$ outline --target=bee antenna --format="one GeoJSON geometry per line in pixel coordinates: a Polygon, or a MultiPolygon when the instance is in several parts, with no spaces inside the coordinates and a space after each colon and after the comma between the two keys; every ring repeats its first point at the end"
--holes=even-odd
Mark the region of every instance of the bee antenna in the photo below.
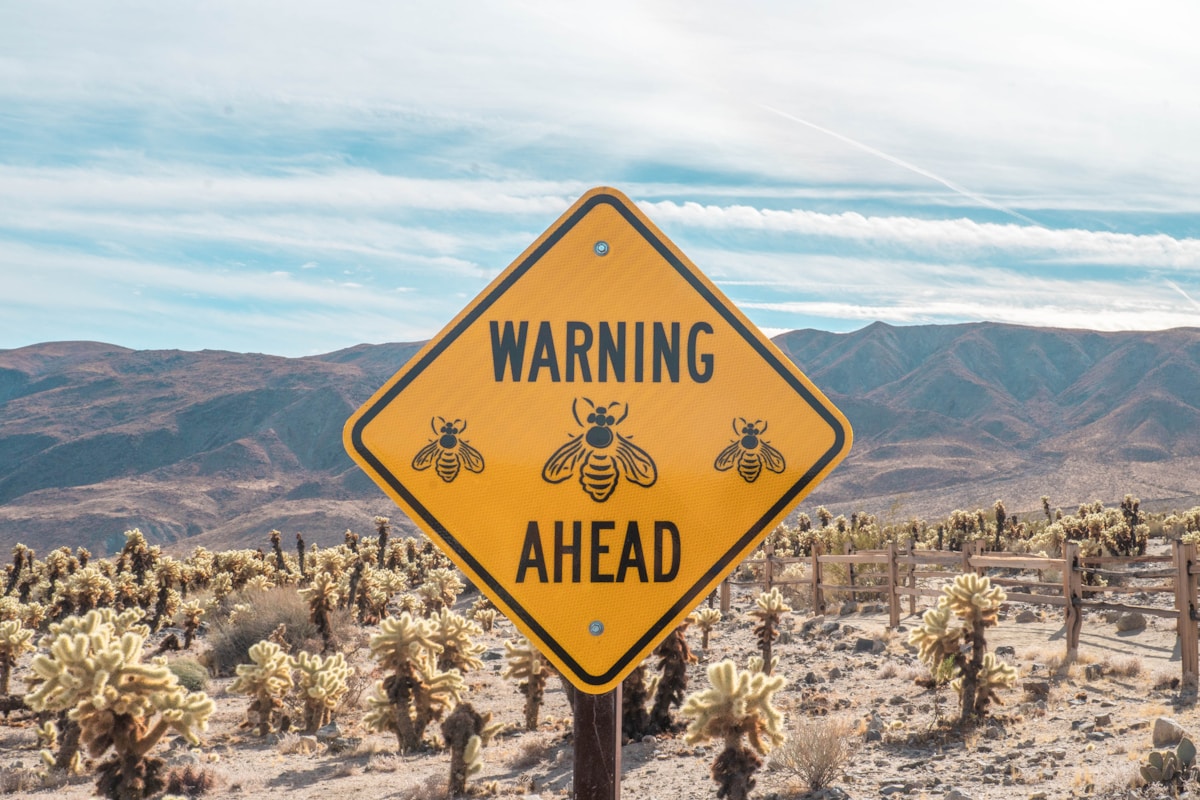
{"type": "Polygon", "coordinates": [[[468,423],[464,420],[458,419],[456,418],[454,422],[454,426],[459,429],[459,433],[465,432],[468,423]],[[459,423],[461,423],[461,427],[459,427],[459,423]]]}
{"type": "Polygon", "coordinates": [[[744,427],[746,422],[745,418],[737,417],[731,423],[734,430],[736,434],[741,434],[741,430],[738,424],[739,419],[743,425],[740,427],[744,427]]]}
{"type": "Polygon", "coordinates": [[[436,434],[440,434],[440,429],[436,421],[440,419],[443,425],[445,422],[445,418],[438,416],[434,416],[431,420],[431,428],[436,434]]]}
{"type": "MultiPolygon", "coordinates": [[[[760,434],[766,432],[769,423],[763,422],[763,426],[760,430],[760,434]]],[[[756,427],[757,425],[758,424],[756,420],[756,427]]]]}
{"type": "MultiPolygon", "coordinates": [[[[627,416],[629,412],[628,403],[624,403],[624,412],[620,418],[613,424],[619,425],[627,416]]],[[[613,405],[618,401],[613,401],[613,405]]]]}
{"type": "MultiPolygon", "coordinates": [[[[575,420],[580,427],[584,427],[582,422],[581,422],[577,413],[577,409],[578,397],[572,402],[572,414],[575,420]]],[[[586,398],[582,398],[586,401],[591,405],[591,401],[586,398]]]]}

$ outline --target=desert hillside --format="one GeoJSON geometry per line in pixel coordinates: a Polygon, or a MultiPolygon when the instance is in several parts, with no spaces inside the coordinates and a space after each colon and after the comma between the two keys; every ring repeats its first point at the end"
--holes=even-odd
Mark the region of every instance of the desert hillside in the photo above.
{"type": "MultiPolygon", "coordinates": [[[[56,342],[0,352],[0,549],[23,540],[41,551],[61,544],[86,545],[100,555],[120,546],[123,531],[137,526],[153,540],[227,547],[260,541],[269,528],[303,532],[313,540],[333,542],[348,527],[361,528],[375,513],[400,518],[389,500],[345,456],[340,437],[347,416],[421,347],[419,343],[364,345],[320,356],[296,359],[224,352],[138,351],[92,342],[56,342]]],[[[1148,506],[1193,506],[1200,497],[1200,329],[1112,333],[988,324],[898,327],[878,323],[847,335],[802,329],[774,340],[850,418],[856,436],[850,456],[804,503],[843,513],[858,510],[899,518],[945,514],[957,507],[986,507],[999,497],[1015,512],[1038,510],[1043,493],[1064,508],[1095,499],[1111,502],[1130,492],[1148,506]]]]}

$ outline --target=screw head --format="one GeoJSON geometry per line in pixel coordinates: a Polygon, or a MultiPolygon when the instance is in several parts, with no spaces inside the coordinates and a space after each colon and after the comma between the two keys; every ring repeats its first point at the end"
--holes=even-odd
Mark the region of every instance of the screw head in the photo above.
{"type": "Polygon", "coordinates": [[[604,626],[602,622],[598,621],[592,621],[588,626],[589,633],[594,636],[598,636],[602,634],[604,630],[604,626]]]}
{"type": "Polygon", "coordinates": [[[610,250],[609,244],[605,241],[600,240],[595,243],[593,249],[595,254],[602,257],[608,254],[610,250]]]}

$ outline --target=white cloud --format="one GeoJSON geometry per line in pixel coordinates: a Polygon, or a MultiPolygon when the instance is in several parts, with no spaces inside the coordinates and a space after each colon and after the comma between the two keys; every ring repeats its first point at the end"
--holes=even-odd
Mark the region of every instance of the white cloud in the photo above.
{"type": "Polygon", "coordinates": [[[1032,254],[1053,261],[1170,268],[1184,270],[1200,270],[1200,239],[1176,239],[1166,234],[1140,235],[1076,229],[1057,230],[1031,225],[979,223],[969,219],[933,220],[899,216],[867,216],[854,212],[831,214],[802,210],[770,210],[741,205],[719,206],[664,201],[640,204],[649,216],[663,224],[676,224],[723,230],[743,230],[860,240],[936,253],[982,253],[1000,251],[1018,255],[1032,254]]]}

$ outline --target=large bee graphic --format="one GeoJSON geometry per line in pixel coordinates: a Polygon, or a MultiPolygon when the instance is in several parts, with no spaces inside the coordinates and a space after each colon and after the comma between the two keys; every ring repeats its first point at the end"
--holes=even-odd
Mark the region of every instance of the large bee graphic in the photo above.
{"type": "Polygon", "coordinates": [[[753,483],[758,479],[764,466],[772,472],[781,473],[786,469],[785,460],[782,454],[760,436],[767,431],[767,424],[760,420],[751,423],[740,417],[733,421],[733,428],[738,437],[717,456],[714,463],[715,470],[727,471],[736,465],[738,472],[747,483],[753,483]]]}
{"type": "Polygon", "coordinates": [[[484,468],[484,460],[481,454],[461,437],[467,426],[466,421],[459,419],[448,421],[442,417],[438,416],[431,419],[431,425],[436,437],[420,450],[414,458],[412,464],[413,469],[422,471],[434,466],[438,476],[446,483],[452,482],[459,474],[462,467],[474,473],[481,473],[484,468]]]}
{"type": "Polygon", "coordinates": [[[580,420],[577,410],[578,398],[572,404],[572,413],[577,424],[587,428],[586,433],[573,437],[553,453],[544,466],[542,476],[545,481],[556,484],[577,473],[582,488],[595,501],[604,502],[611,496],[622,477],[642,487],[651,487],[657,480],[657,468],[650,455],[614,429],[628,417],[628,403],[624,404],[624,409],[619,418],[614,415],[618,403],[614,401],[598,407],[589,398],[582,398],[591,409],[586,418],[586,423],[580,420]]]}

